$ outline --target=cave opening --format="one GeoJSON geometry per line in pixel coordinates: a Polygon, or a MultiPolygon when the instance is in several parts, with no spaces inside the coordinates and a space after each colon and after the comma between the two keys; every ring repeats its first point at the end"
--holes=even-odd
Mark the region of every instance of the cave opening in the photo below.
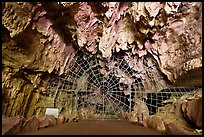
{"type": "MultiPolygon", "coordinates": [[[[118,59],[114,58],[115,63],[114,63],[112,68],[105,68],[106,73],[102,73],[98,58],[94,57],[89,59],[85,59],[83,54],[80,54],[73,66],[67,71],[66,76],[61,76],[60,78],[54,77],[59,80],[50,80],[55,83],[54,86],[55,92],[55,104],[60,102],[56,96],[62,92],[69,92],[69,95],[72,95],[72,101],[68,101],[72,105],[68,105],[73,111],[77,111],[79,113],[87,113],[86,119],[125,119],[124,113],[130,113],[134,111],[135,100],[140,99],[147,105],[149,111],[149,115],[154,115],[158,110],[158,108],[162,107],[166,104],[164,102],[174,97],[177,97],[192,91],[198,87],[171,87],[173,86],[158,88],[152,88],[145,91],[148,85],[145,85],[144,78],[141,76],[138,77],[137,75],[146,74],[148,69],[153,69],[147,66],[146,71],[137,71],[130,68],[127,63],[124,59],[118,59]]],[[[67,95],[67,99],[62,102],[69,100],[67,95]]],[[[70,110],[68,108],[63,110],[70,110]]],[[[62,107],[59,105],[58,103],[58,107],[62,107]]],[[[150,80],[154,80],[153,78],[150,80]]],[[[57,105],[53,106],[57,107],[57,105]]]]}
{"type": "Polygon", "coordinates": [[[190,134],[196,133],[202,133],[202,110],[202,58],[201,54],[202,44],[202,21],[201,12],[202,4],[197,2],[187,3],[178,2],[172,3],[141,3],[99,2],[95,3],[83,2],[65,2],[45,3],[37,2],[33,3],[27,2],[3,2],[2,13],[2,117],[3,134],[15,134],[25,130],[35,131],[39,129],[58,125],[81,121],[126,121],[135,125],[137,124],[163,132],[173,134],[177,131],[181,133],[188,134],[190,133],[186,129],[191,128],[190,134]]]}

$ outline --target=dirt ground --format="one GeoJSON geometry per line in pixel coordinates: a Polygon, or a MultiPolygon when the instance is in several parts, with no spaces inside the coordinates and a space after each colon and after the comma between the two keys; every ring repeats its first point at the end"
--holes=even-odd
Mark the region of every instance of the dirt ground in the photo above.
{"type": "Polygon", "coordinates": [[[159,132],[151,129],[136,125],[133,124],[127,121],[119,120],[102,120],[98,121],[92,120],[88,120],[90,121],[82,121],[69,123],[65,123],[59,126],[46,128],[30,133],[25,133],[28,135],[162,135],[159,132]]]}

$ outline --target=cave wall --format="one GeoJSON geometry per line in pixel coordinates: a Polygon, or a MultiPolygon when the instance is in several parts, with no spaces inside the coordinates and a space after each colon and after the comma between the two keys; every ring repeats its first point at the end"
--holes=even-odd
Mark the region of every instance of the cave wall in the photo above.
{"type": "MultiPolygon", "coordinates": [[[[197,68],[202,68],[202,54],[201,42],[202,34],[201,30],[202,16],[202,4],[198,2],[156,2],[152,3],[138,2],[98,2],[94,3],[90,2],[53,2],[49,3],[37,2],[3,2],[2,5],[2,97],[2,111],[4,115],[9,116],[22,115],[26,117],[30,117],[34,114],[40,114],[44,113],[44,108],[38,108],[38,104],[42,104],[46,107],[47,102],[51,102],[46,89],[51,75],[62,75],[69,67],[73,65],[75,57],[77,56],[77,49],[84,51],[88,57],[93,54],[97,54],[111,65],[111,57],[115,54],[122,54],[131,68],[138,70],[144,69],[144,64],[151,65],[156,62],[158,70],[168,77],[167,81],[173,82],[188,71],[197,68]]],[[[162,76],[159,72],[155,76],[162,76]]]]}
{"type": "Polygon", "coordinates": [[[55,73],[59,75],[63,73],[71,64],[75,51],[72,46],[72,42],[68,40],[70,35],[66,35],[67,38],[66,41],[60,37],[65,37],[65,34],[61,33],[61,30],[54,27],[55,22],[51,18],[47,17],[42,17],[47,12],[42,8],[42,4],[32,3],[14,3],[6,2],[3,6],[2,24],[3,26],[3,41],[2,45],[3,67],[2,73],[3,77],[2,86],[2,95],[4,99],[2,100],[3,108],[2,107],[3,112],[6,116],[10,116],[21,115],[28,117],[38,113],[37,104],[43,104],[47,103],[46,100],[49,101],[47,98],[46,88],[51,74],[55,69],[55,73]]]}

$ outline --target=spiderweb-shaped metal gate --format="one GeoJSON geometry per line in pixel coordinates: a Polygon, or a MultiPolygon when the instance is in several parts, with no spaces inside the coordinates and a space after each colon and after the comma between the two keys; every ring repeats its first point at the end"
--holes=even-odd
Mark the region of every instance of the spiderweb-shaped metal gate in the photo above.
{"type": "Polygon", "coordinates": [[[195,88],[167,88],[163,81],[163,77],[159,77],[152,72],[153,66],[148,66],[144,69],[136,71],[130,68],[124,58],[120,59],[113,58],[112,64],[109,64],[109,68],[98,59],[94,57],[88,61],[84,59],[83,54],[76,59],[76,60],[73,66],[67,71],[66,75],[59,77],[55,77],[51,79],[50,84],[48,89],[52,95],[53,101],[53,107],[61,107],[59,111],[68,111],[71,113],[76,113],[82,117],[82,119],[119,119],[123,118],[124,113],[128,113],[133,111],[134,100],[140,96],[140,99],[148,106],[150,114],[154,114],[157,108],[162,106],[163,101],[168,99],[172,96],[180,96],[190,91],[195,90],[195,88]],[[148,84],[151,82],[155,83],[154,86],[148,84]],[[144,74],[147,78],[143,78],[144,74]],[[151,75],[149,72],[151,69],[151,75]]]}

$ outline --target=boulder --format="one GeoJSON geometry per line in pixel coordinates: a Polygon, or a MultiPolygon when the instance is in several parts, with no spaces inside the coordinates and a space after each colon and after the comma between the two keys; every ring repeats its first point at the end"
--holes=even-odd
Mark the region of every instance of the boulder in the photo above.
{"type": "Polygon", "coordinates": [[[162,133],[164,133],[166,129],[163,121],[159,116],[153,115],[151,116],[150,116],[147,122],[147,126],[152,129],[156,130],[162,133]]]}
{"type": "Polygon", "coordinates": [[[38,117],[35,115],[33,116],[26,120],[27,121],[23,124],[22,131],[20,132],[24,133],[36,131],[39,129],[39,125],[40,126],[38,117]]]}
{"type": "Polygon", "coordinates": [[[38,117],[39,127],[40,128],[45,128],[49,126],[50,124],[50,123],[47,117],[45,116],[40,116],[42,117],[38,117]]]}
{"type": "Polygon", "coordinates": [[[202,98],[198,98],[200,99],[191,100],[193,101],[184,102],[182,105],[182,109],[183,115],[187,122],[192,125],[199,129],[202,128],[202,98]]]}
{"type": "Polygon", "coordinates": [[[2,115],[2,135],[14,135],[20,133],[22,124],[23,124],[24,117],[19,115],[13,117],[9,117],[2,115]]]}
{"type": "Polygon", "coordinates": [[[174,122],[172,122],[166,125],[166,133],[164,134],[171,135],[195,135],[198,134],[190,131],[185,130],[183,127],[178,124],[174,122]]]}
{"type": "Polygon", "coordinates": [[[135,100],[135,104],[133,109],[135,110],[133,111],[132,111],[128,117],[128,121],[134,124],[136,124],[147,127],[147,121],[149,117],[149,111],[147,106],[143,101],[139,99],[135,99],[134,102],[135,100]]]}
{"type": "Polygon", "coordinates": [[[56,126],[57,122],[56,118],[52,115],[46,115],[46,117],[49,121],[49,126],[51,127],[56,126]]]}
{"type": "Polygon", "coordinates": [[[61,113],[58,117],[57,121],[57,125],[60,125],[64,123],[65,121],[65,116],[62,114],[61,113]]]}

